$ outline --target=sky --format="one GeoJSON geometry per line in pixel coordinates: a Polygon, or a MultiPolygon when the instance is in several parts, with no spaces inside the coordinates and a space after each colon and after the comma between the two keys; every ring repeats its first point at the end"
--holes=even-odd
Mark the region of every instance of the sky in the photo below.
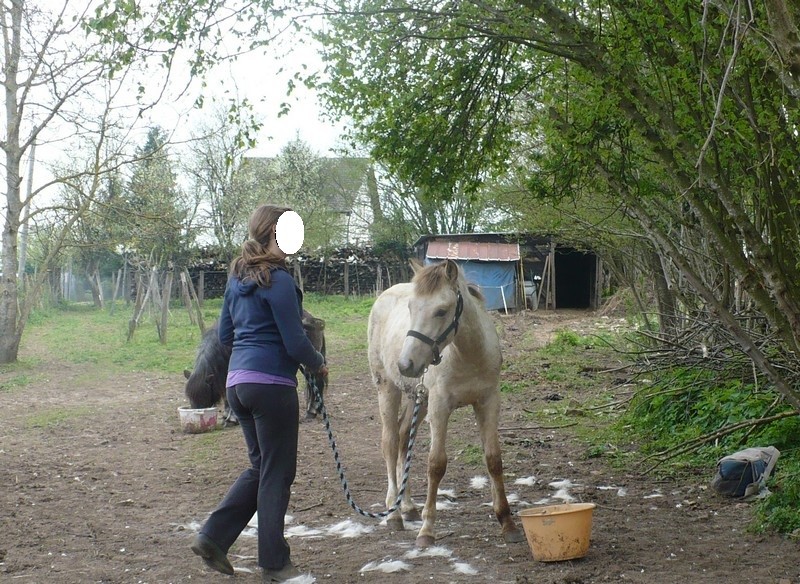
{"type": "MultiPolygon", "coordinates": [[[[248,155],[257,156],[275,156],[289,142],[299,137],[321,156],[333,156],[345,128],[344,124],[323,119],[323,107],[316,93],[298,82],[291,96],[287,97],[287,88],[293,73],[304,65],[309,71],[321,69],[322,63],[310,39],[297,39],[288,55],[279,55],[279,48],[268,53],[256,52],[240,57],[236,62],[218,66],[208,77],[206,93],[209,97],[215,96],[223,100],[233,95],[246,99],[255,106],[255,112],[263,126],[258,138],[258,146],[248,155]],[[279,117],[278,113],[284,101],[292,105],[289,113],[279,117]]],[[[157,122],[162,117],[167,126],[174,122],[173,116],[179,113],[182,117],[178,127],[188,129],[206,114],[192,109],[191,98],[176,107],[167,100],[162,107],[157,108],[154,117],[157,122]]]]}

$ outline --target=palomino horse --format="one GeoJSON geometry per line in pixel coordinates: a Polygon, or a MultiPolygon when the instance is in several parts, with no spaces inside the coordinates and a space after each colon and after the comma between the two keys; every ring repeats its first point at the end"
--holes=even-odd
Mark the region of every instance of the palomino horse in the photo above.
{"type": "MultiPolygon", "coordinates": [[[[427,493],[422,515],[423,524],[415,540],[418,547],[431,546],[435,541],[436,498],[439,485],[447,468],[446,435],[448,420],[455,409],[468,405],[472,406],[478,425],[487,469],[491,478],[494,512],[501,525],[503,538],[510,543],[524,541],[524,536],[514,523],[504,488],[503,469],[498,432],[498,420],[500,407],[499,378],[502,360],[498,335],[478,290],[468,285],[458,265],[448,260],[442,263],[425,267],[412,263],[415,274],[411,283],[397,284],[381,294],[373,306],[368,323],[369,361],[374,383],[377,387],[382,425],[382,452],[388,475],[387,506],[394,505],[403,470],[416,392],[422,383],[427,393],[427,404],[423,403],[417,422],[427,413],[431,437],[427,471],[427,493]]],[[[407,488],[400,506],[386,521],[392,528],[403,529],[403,519],[416,520],[419,514],[407,488]]]]}
{"type": "MultiPolygon", "coordinates": [[[[216,323],[204,332],[196,354],[193,371],[183,370],[186,379],[185,392],[193,408],[205,408],[212,407],[222,400],[224,407],[224,426],[239,423],[228,405],[226,397],[226,378],[232,349],[221,344],[218,337],[218,324],[216,323]]],[[[302,319],[303,327],[313,346],[324,355],[326,350],[324,333],[325,321],[315,317],[304,309],[302,319]]],[[[317,418],[317,404],[308,381],[306,381],[305,393],[306,403],[306,419],[317,418]]],[[[328,381],[327,376],[315,375],[315,383],[323,395],[328,381]]]]}

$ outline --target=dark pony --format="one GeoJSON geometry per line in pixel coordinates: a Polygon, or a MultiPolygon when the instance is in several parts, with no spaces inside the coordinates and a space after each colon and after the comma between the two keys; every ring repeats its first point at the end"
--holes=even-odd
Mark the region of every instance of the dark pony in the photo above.
{"type": "MultiPolygon", "coordinates": [[[[237,424],[237,420],[227,403],[225,386],[231,350],[220,343],[218,336],[218,326],[216,322],[212,327],[205,331],[197,351],[193,371],[183,370],[186,380],[185,393],[194,409],[212,407],[222,400],[224,404],[224,425],[237,424]]],[[[302,322],[307,335],[315,348],[324,355],[326,350],[324,332],[325,321],[314,317],[304,309],[302,322]]],[[[306,419],[313,419],[319,414],[308,380],[305,386],[306,412],[306,419]]],[[[327,376],[317,375],[313,378],[321,394],[327,386],[327,376]]]]}

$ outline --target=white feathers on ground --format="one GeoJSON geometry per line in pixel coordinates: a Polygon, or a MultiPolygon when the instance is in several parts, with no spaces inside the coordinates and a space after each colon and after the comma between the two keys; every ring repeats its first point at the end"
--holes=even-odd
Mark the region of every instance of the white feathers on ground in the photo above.
{"type": "Polygon", "coordinates": [[[551,497],[554,499],[560,500],[566,503],[570,503],[575,501],[576,499],[568,492],[567,488],[561,488],[551,497]]]}
{"type": "Polygon", "coordinates": [[[622,497],[626,496],[627,492],[626,488],[622,487],[612,486],[598,486],[597,489],[600,490],[616,490],[617,492],[617,496],[622,497]]]}
{"type": "Polygon", "coordinates": [[[488,484],[488,477],[482,476],[476,476],[471,478],[470,483],[471,488],[476,489],[481,489],[485,488],[488,484]]]}
{"type": "Polygon", "coordinates": [[[516,485],[535,486],[536,482],[536,476],[529,476],[516,479],[513,483],[516,485]]]}
{"type": "Polygon", "coordinates": [[[445,498],[455,499],[457,498],[454,489],[438,489],[437,494],[438,496],[447,497],[445,498]]]}
{"type": "Polygon", "coordinates": [[[285,530],[285,537],[289,538],[294,537],[308,537],[319,536],[323,535],[323,531],[319,529],[310,528],[302,525],[299,525],[290,527],[285,530]]]}
{"type": "Polygon", "coordinates": [[[443,557],[450,558],[453,552],[445,547],[441,546],[434,546],[424,549],[415,548],[406,552],[403,557],[406,559],[413,559],[425,557],[443,557]]]}
{"type": "Polygon", "coordinates": [[[393,573],[403,571],[410,571],[411,566],[405,562],[398,560],[392,560],[394,561],[374,562],[369,562],[360,569],[359,572],[365,572],[378,571],[386,573],[393,573]]]}
{"type": "Polygon", "coordinates": [[[350,538],[357,537],[364,534],[372,532],[374,529],[373,527],[358,523],[348,519],[346,520],[326,528],[327,535],[337,535],[343,538],[350,538]]]}
{"type": "Polygon", "coordinates": [[[569,489],[575,485],[568,479],[561,479],[563,480],[554,481],[549,483],[549,486],[555,489],[569,489]]]}
{"type": "Polygon", "coordinates": [[[285,581],[288,584],[313,584],[317,579],[310,574],[302,574],[298,576],[285,581]]]}
{"type": "Polygon", "coordinates": [[[478,571],[467,563],[461,562],[453,562],[454,571],[457,573],[469,575],[477,575],[478,571]]]}
{"type": "Polygon", "coordinates": [[[446,499],[442,500],[437,500],[436,505],[436,509],[440,511],[452,509],[457,507],[459,503],[446,499]]]}

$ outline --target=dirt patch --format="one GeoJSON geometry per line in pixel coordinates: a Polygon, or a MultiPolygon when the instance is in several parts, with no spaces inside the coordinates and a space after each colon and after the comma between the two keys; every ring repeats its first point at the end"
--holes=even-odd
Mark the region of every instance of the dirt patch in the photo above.
{"type": "MultiPolygon", "coordinates": [[[[552,408],[554,388],[543,376],[530,380],[526,391],[506,395],[501,423],[507,487],[515,511],[546,499],[555,502],[560,487],[578,500],[596,503],[590,551],[584,559],[555,563],[534,562],[527,544],[504,545],[489,506],[491,495],[479,478],[487,473],[468,459],[469,445],[479,443],[471,413],[459,410],[450,421],[448,470],[443,482],[435,554],[420,556],[414,552],[415,529],[393,533],[378,522],[358,516],[347,505],[338,480],[324,427],[319,421],[301,424],[299,471],[290,505],[293,560],[319,582],[532,583],[648,582],[653,583],[752,582],[782,584],[800,583],[796,542],[774,536],[756,536],[745,531],[753,509],[748,505],[718,498],[706,488],[712,471],[699,468],[694,479],[675,483],[615,470],[603,458],[587,457],[585,446],[575,438],[575,430],[596,423],[591,416],[580,416],[580,404],[600,392],[613,398],[619,381],[587,361],[588,383],[559,385],[557,398],[576,404],[573,427],[555,428],[529,422],[522,411],[552,408]],[[401,570],[391,573],[367,569],[383,563],[401,570]]],[[[184,404],[182,375],[127,374],[113,377],[92,365],[77,366],[39,355],[42,362],[27,385],[16,387],[12,372],[0,376],[5,413],[0,438],[0,582],[127,583],[228,582],[231,578],[209,571],[189,550],[190,537],[247,462],[239,428],[192,435],[181,433],[176,407],[184,404]]],[[[376,401],[366,368],[345,380],[335,376],[336,355],[330,355],[333,382],[326,402],[354,498],[365,509],[380,510],[385,486],[376,401]]],[[[498,318],[503,328],[505,361],[533,358],[518,349],[520,335],[533,335],[543,343],[562,327],[583,334],[599,327],[621,326],[617,320],[583,312],[542,312],[498,318]]],[[[244,534],[230,552],[239,581],[258,582],[253,534],[244,534]]],[[[423,493],[427,428],[422,428],[414,460],[411,487],[418,502],[423,493]]]]}

